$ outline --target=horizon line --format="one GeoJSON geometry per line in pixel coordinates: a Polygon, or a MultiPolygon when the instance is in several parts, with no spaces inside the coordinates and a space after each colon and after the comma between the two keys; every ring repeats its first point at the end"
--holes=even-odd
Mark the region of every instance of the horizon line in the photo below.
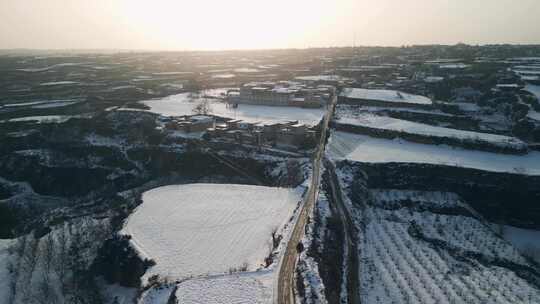
{"type": "Polygon", "coordinates": [[[213,49],[182,49],[178,48],[162,49],[158,48],[154,49],[150,48],[29,48],[25,47],[5,48],[0,47],[0,52],[19,51],[57,52],[135,52],[238,52],[261,51],[275,51],[298,50],[327,49],[340,49],[371,48],[399,48],[418,47],[441,46],[445,47],[452,46],[459,46],[459,45],[476,47],[495,46],[540,46],[540,43],[478,43],[474,44],[458,42],[459,43],[429,43],[394,45],[358,45],[328,46],[288,47],[265,48],[213,49]]]}

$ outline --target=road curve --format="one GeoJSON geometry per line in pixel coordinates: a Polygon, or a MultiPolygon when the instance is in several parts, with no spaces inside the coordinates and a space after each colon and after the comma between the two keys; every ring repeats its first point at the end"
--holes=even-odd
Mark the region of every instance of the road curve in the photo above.
{"type": "Polygon", "coordinates": [[[320,138],[315,156],[313,159],[313,166],[312,179],[304,202],[302,206],[280,264],[277,282],[277,296],[274,300],[275,304],[290,304],[295,303],[294,287],[295,287],[294,277],[298,256],[297,245],[301,240],[305,232],[305,227],[310,214],[311,214],[317,198],[320,181],[320,169],[325,149],[327,132],[337,99],[337,95],[334,95],[322,122],[320,138]]]}

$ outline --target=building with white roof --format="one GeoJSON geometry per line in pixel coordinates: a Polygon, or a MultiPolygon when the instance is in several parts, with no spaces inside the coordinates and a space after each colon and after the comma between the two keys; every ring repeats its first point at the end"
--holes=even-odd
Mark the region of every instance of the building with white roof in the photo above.
{"type": "Polygon", "coordinates": [[[282,81],[278,82],[252,82],[244,84],[239,91],[228,93],[228,102],[236,106],[239,104],[245,104],[271,106],[287,106],[310,107],[321,107],[329,101],[334,91],[333,87],[321,85],[317,86],[311,86],[297,82],[282,81]]]}

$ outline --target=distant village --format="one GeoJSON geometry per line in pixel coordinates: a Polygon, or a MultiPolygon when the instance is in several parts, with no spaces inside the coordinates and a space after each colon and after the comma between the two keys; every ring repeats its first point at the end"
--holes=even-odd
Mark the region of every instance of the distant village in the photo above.
{"type": "MultiPolygon", "coordinates": [[[[411,65],[382,63],[373,65],[373,59],[352,58],[348,66],[335,69],[332,74],[298,76],[290,80],[274,80],[248,81],[235,88],[228,89],[217,98],[229,108],[234,109],[247,105],[269,107],[289,107],[307,109],[324,109],[335,96],[342,106],[362,104],[368,109],[385,111],[386,115],[398,118],[408,118],[414,114],[420,122],[432,119],[445,120],[444,113],[453,113],[453,125],[471,129],[479,129],[500,134],[522,134],[532,140],[531,146],[535,148],[538,134],[534,133],[540,125],[535,114],[539,106],[529,100],[525,87],[539,83],[539,60],[534,58],[517,58],[502,60],[478,58],[473,62],[464,63],[463,59],[434,59],[423,61],[423,69],[413,69],[411,65]],[[476,69],[475,65],[485,66],[490,70],[497,70],[494,74],[496,78],[476,69]],[[498,116],[507,116],[512,112],[518,112],[512,117],[515,121],[512,125],[498,116]],[[497,68],[501,65],[512,66],[504,71],[497,68]],[[527,135],[525,130],[534,131],[527,135]]],[[[278,146],[290,149],[313,147],[317,136],[317,126],[303,124],[295,119],[278,122],[252,121],[216,116],[203,110],[187,115],[163,118],[165,129],[211,140],[262,146],[278,146]]]]}

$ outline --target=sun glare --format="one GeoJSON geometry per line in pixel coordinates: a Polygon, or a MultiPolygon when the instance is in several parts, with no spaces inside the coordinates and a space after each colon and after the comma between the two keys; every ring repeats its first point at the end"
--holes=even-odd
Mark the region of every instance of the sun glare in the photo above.
{"type": "Polygon", "coordinates": [[[270,2],[266,1],[235,0],[229,1],[212,1],[208,0],[194,1],[179,1],[165,0],[148,2],[140,0],[134,1],[125,0],[119,3],[120,7],[118,11],[123,11],[122,18],[128,23],[133,30],[139,32],[157,43],[167,43],[159,47],[170,48],[177,48],[181,45],[185,49],[240,49],[274,47],[302,47],[309,43],[310,33],[315,33],[319,22],[324,21],[324,1],[319,0],[311,1],[305,0],[289,1],[279,0],[270,2]]]}

